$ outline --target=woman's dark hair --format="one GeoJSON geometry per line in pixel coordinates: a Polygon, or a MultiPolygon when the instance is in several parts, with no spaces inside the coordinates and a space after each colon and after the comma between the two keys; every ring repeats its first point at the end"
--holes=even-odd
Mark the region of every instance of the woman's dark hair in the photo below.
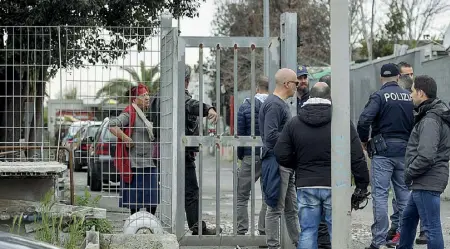
{"type": "Polygon", "coordinates": [[[133,96],[132,96],[132,92],[136,90],[135,89],[138,87],[136,86],[134,86],[132,87],[125,92],[125,96],[128,97],[135,97],[133,96]]]}
{"type": "Polygon", "coordinates": [[[414,78],[414,88],[417,90],[421,90],[425,93],[428,98],[436,98],[437,96],[437,85],[434,79],[431,77],[427,75],[421,75],[414,78]]]}

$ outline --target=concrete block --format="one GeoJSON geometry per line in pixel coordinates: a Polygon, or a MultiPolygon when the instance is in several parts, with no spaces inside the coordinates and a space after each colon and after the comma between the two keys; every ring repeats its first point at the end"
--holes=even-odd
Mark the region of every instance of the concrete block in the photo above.
{"type": "Polygon", "coordinates": [[[85,245],[84,249],[100,249],[100,243],[99,232],[96,232],[94,227],[93,226],[91,230],[86,232],[86,236],[85,245]]]}
{"type": "MultiPolygon", "coordinates": [[[[1,199],[0,197],[0,220],[8,220],[12,218],[16,215],[23,215],[24,219],[32,219],[29,221],[33,221],[36,214],[42,211],[47,211],[49,210],[42,210],[41,203],[39,202],[27,201],[21,200],[1,199]],[[30,218],[26,217],[30,216],[30,218]]],[[[66,205],[64,204],[56,203],[52,205],[50,211],[55,217],[65,217],[69,218],[73,215],[80,217],[102,219],[106,218],[106,209],[89,207],[79,206],[66,205]]],[[[32,226],[28,229],[32,230],[32,226]]]]}
{"type": "Polygon", "coordinates": [[[159,235],[149,234],[137,234],[133,235],[117,234],[100,234],[100,245],[108,245],[108,249],[127,249],[131,248],[136,249],[178,249],[179,245],[176,236],[172,234],[159,235]]]}
{"type": "Polygon", "coordinates": [[[42,178],[30,177],[22,178],[20,177],[10,178],[0,177],[0,199],[19,200],[30,201],[34,201],[38,202],[44,197],[47,192],[53,190],[54,186],[54,180],[51,178],[42,178]]]}
{"type": "Polygon", "coordinates": [[[57,175],[62,173],[67,170],[67,166],[61,163],[54,161],[56,162],[0,162],[0,176],[4,176],[8,174],[19,173],[24,173],[26,177],[27,175],[31,175],[30,173],[38,174],[51,175],[57,175]]]}
{"type": "Polygon", "coordinates": [[[57,162],[0,162],[0,199],[20,200],[29,201],[40,201],[45,194],[50,191],[53,190],[56,185],[56,178],[61,176],[67,169],[67,166],[57,162]]]}

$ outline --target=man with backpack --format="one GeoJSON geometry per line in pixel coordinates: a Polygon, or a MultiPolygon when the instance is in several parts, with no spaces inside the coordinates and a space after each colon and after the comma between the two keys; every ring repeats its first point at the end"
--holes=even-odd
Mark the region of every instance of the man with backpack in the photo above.
{"type": "MultiPolygon", "coordinates": [[[[238,235],[243,235],[248,232],[248,203],[251,189],[251,185],[259,179],[261,175],[260,147],[255,147],[255,179],[251,179],[252,159],[252,147],[239,147],[237,150],[238,159],[241,160],[241,165],[238,170],[237,203],[237,230],[238,235]]],[[[259,109],[268,96],[268,87],[269,83],[267,77],[261,77],[258,82],[256,93],[254,97],[254,116],[253,120],[254,124],[254,134],[251,133],[252,115],[251,98],[246,98],[240,107],[237,116],[237,132],[239,136],[258,136],[260,135],[258,118],[259,120],[259,109]]],[[[259,215],[258,226],[259,235],[265,235],[265,216],[267,207],[264,201],[263,201],[259,215]]]]}

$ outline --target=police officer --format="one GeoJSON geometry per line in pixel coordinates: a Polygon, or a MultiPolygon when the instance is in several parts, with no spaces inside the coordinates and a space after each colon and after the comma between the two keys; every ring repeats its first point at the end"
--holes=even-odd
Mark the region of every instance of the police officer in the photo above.
{"type": "Polygon", "coordinates": [[[297,86],[297,90],[295,95],[287,100],[287,103],[288,101],[291,113],[292,117],[293,116],[297,115],[300,110],[300,109],[304,102],[306,102],[309,98],[309,86],[308,71],[306,67],[306,66],[299,65],[297,68],[297,79],[299,83],[297,86]],[[295,104],[295,98],[297,98],[297,104],[295,104]]]}
{"type": "Polygon", "coordinates": [[[372,244],[365,249],[376,249],[383,245],[394,246],[398,244],[400,237],[399,230],[401,225],[400,223],[396,234],[392,240],[387,242],[386,238],[389,227],[388,208],[388,194],[391,182],[394,190],[398,207],[401,215],[409,197],[409,193],[404,181],[404,159],[407,143],[414,123],[413,110],[414,107],[410,95],[408,91],[400,87],[397,82],[400,74],[398,67],[394,64],[384,64],[381,69],[381,79],[382,85],[381,89],[371,95],[359,119],[357,128],[363,148],[366,149],[369,155],[372,159],[371,168],[371,175],[373,206],[374,223],[371,228],[372,232],[372,244]],[[370,127],[372,131],[369,139],[370,127]]]}
{"type": "Polygon", "coordinates": [[[297,87],[297,99],[298,97],[297,104],[297,113],[301,107],[309,98],[309,86],[308,71],[306,67],[307,66],[298,66],[297,73],[297,78],[299,82],[298,86],[297,87]]]}

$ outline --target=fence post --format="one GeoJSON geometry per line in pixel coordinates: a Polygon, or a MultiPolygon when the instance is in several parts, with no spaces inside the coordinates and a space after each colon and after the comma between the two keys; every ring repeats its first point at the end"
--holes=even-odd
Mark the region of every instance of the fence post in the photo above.
{"type": "Polygon", "coordinates": [[[160,26],[161,24],[160,37],[161,41],[160,60],[161,73],[159,90],[160,106],[160,131],[160,135],[161,185],[165,185],[172,189],[167,190],[162,187],[161,196],[162,203],[166,203],[166,205],[160,205],[160,213],[161,220],[165,225],[169,227],[169,232],[175,233],[178,225],[176,222],[177,206],[177,199],[175,195],[178,181],[176,180],[177,173],[176,162],[176,158],[171,158],[174,148],[172,145],[167,146],[168,143],[173,143],[172,137],[171,133],[175,130],[176,124],[173,124],[173,116],[176,116],[172,110],[176,103],[175,99],[168,96],[172,95],[173,74],[174,66],[177,62],[176,57],[177,50],[175,38],[176,37],[173,33],[172,20],[172,15],[166,12],[161,15],[160,26]]]}
{"type": "Polygon", "coordinates": [[[350,153],[350,78],[349,37],[349,17],[348,0],[331,0],[331,63],[333,79],[331,94],[333,101],[333,109],[331,127],[331,150],[332,167],[331,171],[332,177],[332,222],[333,226],[332,233],[332,248],[350,248],[351,211],[350,198],[351,200],[350,153]]]}
{"type": "MultiPolygon", "coordinates": [[[[289,68],[296,71],[297,65],[297,13],[282,13],[280,19],[280,27],[281,49],[281,68],[289,68]]],[[[280,243],[282,248],[290,249],[295,247],[294,246],[288,235],[287,228],[286,228],[284,215],[282,215],[281,222],[281,239],[280,243]]],[[[297,98],[295,95],[293,98],[293,105],[291,107],[291,111],[293,117],[297,114],[296,106],[297,108],[297,98]]],[[[287,101],[292,101],[292,100],[288,99],[287,101]]]]}
{"type": "MultiPolygon", "coordinates": [[[[280,27],[281,49],[281,68],[290,68],[296,72],[297,66],[297,13],[281,13],[280,27]]],[[[290,104],[292,117],[297,115],[297,97],[296,92],[293,97],[288,99],[287,102],[293,104],[290,104]]]]}

